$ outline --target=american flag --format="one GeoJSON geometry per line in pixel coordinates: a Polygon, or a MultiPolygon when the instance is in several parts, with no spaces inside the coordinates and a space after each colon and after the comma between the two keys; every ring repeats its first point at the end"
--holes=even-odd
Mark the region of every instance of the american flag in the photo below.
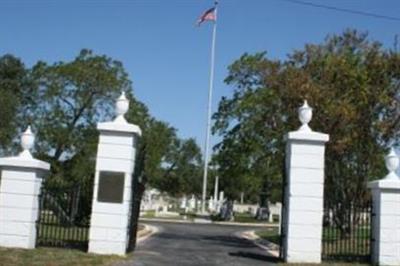
{"type": "Polygon", "coordinates": [[[215,11],[216,7],[213,7],[204,12],[200,17],[197,22],[197,26],[199,26],[205,21],[216,21],[216,16],[215,11]]]}

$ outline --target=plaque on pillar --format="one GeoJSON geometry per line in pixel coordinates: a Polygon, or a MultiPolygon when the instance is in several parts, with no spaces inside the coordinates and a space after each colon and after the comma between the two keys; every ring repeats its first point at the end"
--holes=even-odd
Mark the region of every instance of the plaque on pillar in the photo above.
{"type": "Polygon", "coordinates": [[[99,176],[99,183],[97,199],[99,202],[108,203],[123,203],[124,184],[125,174],[121,172],[100,171],[99,176]]]}

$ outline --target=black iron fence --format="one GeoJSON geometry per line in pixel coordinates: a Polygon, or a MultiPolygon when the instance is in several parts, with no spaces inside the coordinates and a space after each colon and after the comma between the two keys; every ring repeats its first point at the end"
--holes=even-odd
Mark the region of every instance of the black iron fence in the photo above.
{"type": "Polygon", "coordinates": [[[139,226],[140,207],[142,195],[144,190],[144,186],[138,182],[135,182],[133,186],[133,191],[132,189],[133,195],[132,194],[133,198],[131,205],[131,214],[129,218],[129,243],[127,252],[128,251],[129,252],[134,250],[136,246],[137,234],[139,226]]]}
{"type": "Polygon", "coordinates": [[[357,262],[369,262],[371,258],[372,234],[371,236],[372,224],[372,201],[367,201],[362,203],[356,204],[352,203],[348,204],[328,204],[330,203],[325,204],[324,210],[322,248],[322,258],[325,260],[335,260],[357,262]]]}
{"type": "Polygon", "coordinates": [[[282,261],[284,258],[284,253],[286,233],[287,219],[286,211],[287,205],[286,201],[287,199],[286,195],[287,183],[286,165],[286,161],[284,158],[282,165],[282,189],[281,200],[282,206],[281,210],[280,223],[280,228],[279,237],[280,235],[279,257],[282,261]]]}
{"type": "Polygon", "coordinates": [[[90,219],[90,206],[86,206],[91,204],[83,196],[79,187],[73,187],[75,188],[58,189],[52,191],[43,187],[40,198],[40,207],[39,218],[37,224],[37,246],[43,246],[77,248],[86,250],[88,245],[88,239],[90,219]]]}

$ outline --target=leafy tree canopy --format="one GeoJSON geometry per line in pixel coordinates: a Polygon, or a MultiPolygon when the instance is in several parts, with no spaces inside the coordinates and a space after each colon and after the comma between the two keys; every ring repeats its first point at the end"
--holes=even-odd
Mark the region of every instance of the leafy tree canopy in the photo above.
{"type": "Polygon", "coordinates": [[[1,116],[0,123],[0,150],[4,151],[7,150],[11,150],[10,144],[17,133],[17,129],[20,124],[21,115],[26,111],[26,107],[30,106],[32,102],[32,92],[30,88],[29,80],[27,77],[27,70],[21,60],[11,55],[8,54],[0,57],[0,112],[1,116]]]}
{"type": "MultiPolygon", "coordinates": [[[[67,186],[80,184],[86,190],[85,194],[90,202],[98,137],[96,126],[98,122],[110,120],[114,115],[114,104],[121,91],[125,91],[130,101],[130,108],[126,116],[128,121],[141,127],[143,135],[139,141],[138,154],[140,175],[144,182],[149,181],[151,185],[169,193],[178,193],[172,184],[174,179],[185,180],[196,176],[190,176],[188,168],[196,166],[195,162],[200,156],[200,150],[193,140],[180,140],[174,128],[150,115],[147,106],[135,98],[132,92],[132,85],[122,63],[105,55],[96,55],[90,50],[83,49],[72,61],[62,61],[51,64],[39,61],[30,69],[26,69],[22,61],[11,55],[0,56],[0,111],[2,115],[0,131],[0,150],[6,152],[17,132],[23,130],[28,124],[32,124],[37,137],[35,150],[36,156],[51,163],[52,174],[46,182],[51,186],[59,186],[60,182],[67,186]]],[[[197,169],[192,172],[197,175],[197,169]]]]}
{"type": "Polygon", "coordinates": [[[266,53],[245,54],[229,67],[229,74],[225,81],[234,88],[232,97],[221,98],[218,110],[213,117],[215,121],[214,132],[224,138],[215,148],[218,153],[215,158],[219,166],[223,186],[231,197],[238,198],[238,191],[245,191],[247,195],[254,195],[264,182],[268,182],[272,187],[273,200],[280,200],[284,151],[284,136],[287,132],[298,129],[297,109],[306,98],[314,109],[314,117],[310,124],[314,130],[329,133],[331,138],[326,151],[326,185],[328,198],[337,202],[361,201],[367,196],[366,181],[383,176],[383,153],[389,145],[398,145],[400,120],[399,88],[400,84],[400,54],[384,47],[380,43],[370,40],[367,34],[347,29],[343,34],[328,36],[322,44],[307,44],[303,49],[292,52],[285,60],[273,60],[268,58],[266,53]]]}

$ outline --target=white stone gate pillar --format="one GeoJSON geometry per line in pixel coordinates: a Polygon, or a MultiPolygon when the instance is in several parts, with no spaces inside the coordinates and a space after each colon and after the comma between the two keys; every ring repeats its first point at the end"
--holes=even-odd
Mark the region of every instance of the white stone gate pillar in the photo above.
{"type": "Polygon", "coordinates": [[[125,255],[128,246],[129,238],[129,222],[131,211],[131,202],[133,198],[131,184],[132,186],[132,175],[134,170],[137,141],[142,132],[138,126],[127,123],[123,116],[129,110],[129,103],[123,93],[116,103],[116,112],[118,116],[113,122],[99,123],[97,128],[100,132],[96,163],[96,168],[89,240],[89,252],[101,254],[110,254],[125,255]]]}
{"type": "Polygon", "coordinates": [[[39,215],[39,195],[41,190],[42,180],[50,168],[49,164],[40,160],[34,159],[29,151],[33,147],[34,141],[34,136],[29,127],[22,135],[21,140],[21,144],[24,150],[19,156],[3,158],[0,159],[1,178],[0,193],[0,246],[5,247],[26,248],[31,249],[35,248],[36,242],[36,225],[39,215]]]}
{"type": "Polygon", "coordinates": [[[299,118],[302,124],[299,130],[288,133],[285,137],[287,141],[286,150],[286,172],[287,184],[285,190],[285,219],[286,223],[284,226],[284,260],[290,263],[319,263],[321,260],[321,249],[323,206],[324,174],[324,162],[325,144],[329,139],[329,135],[312,131],[308,125],[312,117],[312,110],[305,101],[304,105],[299,108],[299,118]]]}
{"type": "Polygon", "coordinates": [[[384,179],[376,181],[370,182],[369,186],[372,190],[374,216],[373,217],[373,233],[372,260],[374,264],[383,265],[400,265],[400,179],[395,172],[399,165],[399,159],[392,148],[390,153],[385,158],[386,166],[389,171],[389,173],[384,179]]]}

